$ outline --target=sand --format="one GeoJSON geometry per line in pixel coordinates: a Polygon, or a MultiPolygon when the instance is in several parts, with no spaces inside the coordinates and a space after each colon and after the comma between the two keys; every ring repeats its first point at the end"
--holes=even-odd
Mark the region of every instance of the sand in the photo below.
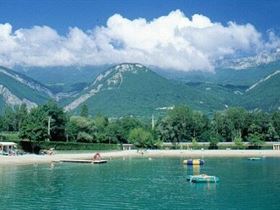
{"type": "MultiPolygon", "coordinates": [[[[274,150],[145,150],[141,151],[133,150],[129,150],[125,151],[108,151],[100,152],[102,159],[109,160],[115,158],[140,157],[148,158],[153,157],[153,158],[160,157],[176,157],[189,158],[220,157],[280,157],[280,151],[274,150]]],[[[77,153],[73,154],[69,153],[65,154],[43,155],[38,155],[30,154],[18,156],[0,156],[0,165],[30,164],[49,163],[54,161],[58,161],[64,159],[92,159],[94,152],[92,153],[77,153]]]]}

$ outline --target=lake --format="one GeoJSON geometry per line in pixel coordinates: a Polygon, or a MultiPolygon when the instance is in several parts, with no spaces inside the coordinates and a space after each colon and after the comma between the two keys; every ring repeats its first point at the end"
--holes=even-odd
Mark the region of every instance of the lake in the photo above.
{"type": "Polygon", "coordinates": [[[187,167],[182,164],[183,158],[155,158],[151,160],[144,158],[130,158],[125,160],[121,159],[110,160],[107,164],[100,165],[61,163],[36,165],[0,166],[0,209],[123,209],[242,209],[280,209],[279,195],[280,191],[280,158],[266,158],[260,161],[250,161],[245,158],[206,158],[204,167],[187,167]],[[187,174],[205,173],[209,175],[216,175],[221,179],[219,184],[193,184],[186,181],[187,174]]]}

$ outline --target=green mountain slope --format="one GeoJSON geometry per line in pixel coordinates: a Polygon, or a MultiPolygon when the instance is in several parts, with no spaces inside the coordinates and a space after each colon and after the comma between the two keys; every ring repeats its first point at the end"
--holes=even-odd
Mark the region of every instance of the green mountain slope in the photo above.
{"type": "MultiPolygon", "coordinates": [[[[267,111],[274,111],[279,109],[280,105],[280,70],[280,63],[274,63],[243,70],[235,70],[229,69],[217,70],[217,74],[201,79],[201,77],[192,77],[176,80],[169,79],[160,75],[140,64],[120,64],[103,71],[100,69],[94,73],[77,73],[76,77],[73,74],[66,79],[62,77],[62,81],[67,83],[68,87],[63,88],[69,90],[69,84],[79,84],[81,81],[88,85],[75,88],[75,92],[63,93],[58,91],[56,95],[45,86],[26,76],[3,67],[0,67],[0,109],[7,105],[14,105],[26,103],[31,107],[35,105],[44,103],[51,99],[59,100],[59,104],[65,108],[65,110],[75,113],[79,113],[82,105],[87,103],[90,114],[94,115],[100,113],[112,117],[119,117],[127,115],[132,115],[144,117],[150,117],[152,114],[157,115],[161,115],[176,105],[184,104],[210,115],[216,111],[225,109],[232,106],[242,106],[249,110],[253,110],[257,109],[267,111]],[[70,78],[75,78],[71,83],[70,78]],[[80,81],[79,75],[83,75],[80,81]],[[101,72],[96,76],[97,72],[101,72]]],[[[39,74],[42,80],[51,82],[55,74],[51,76],[44,74],[47,78],[42,78],[43,74],[39,74]]],[[[55,78],[55,83],[60,82],[60,78],[55,78]]],[[[62,76],[68,72],[63,71],[62,76]]]]}
{"type": "Polygon", "coordinates": [[[46,87],[37,82],[32,79],[25,76],[17,73],[9,69],[0,66],[0,95],[1,97],[0,108],[2,111],[4,104],[13,106],[14,105],[19,105],[25,102],[29,108],[30,107],[47,102],[50,98],[54,96],[46,87]]]}
{"type": "Polygon", "coordinates": [[[141,116],[148,116],[152,114],[159,115],[175,105],[181,104],[185,104],[195,109],[203,111],[210,114],[218,109],[223,109],[231,105],[236,104],[240,96],[233,91],[232,88],[210,84],[186,84],[166,79],[153,72],[147,68],[139,64],[121,64],[109,69],[97,77],[95,81],[69,104],[64,109],[78,113],[83,104],[87,104],[90,113],[93,114],[101,113],[113,117],[117,117],[129,114],[141,116]]]}
{"type": "Polygon", "coordinates": [[[22,67],[18,66],[15,70],[43,84],[51,90],[56,93],[63,92],[73,92],[80,91],[88,85],[94,78],[108,67],[104,66],[72,66],[66,67],[62,66],[54,67],[22,67]]]}
{"type": "Polygon", "coordinates": [[[254,84],[248,89],[247,90],[244,99],[241,103],[242,105],[248,109],[252,110],[253,109],[259,109],[267,111],[272,111],[279,110],[280,108],[280,71],[277,71],[272,74],[266,77],[254,84]]]}
{"type": "Polygon", "coordinates": [[[228,68],[219,68],[215,70],[215,73],[205,72],[201,71],[181,72],[168,71],[168,70],[155,69],[156,72],[163,76],[167,78],[189,82],[209,82],[219,84],[227,85],[227,84],[231,85],[248,87],[256,82],[261,79],[267,76],[280,69],[280,61],[276,61],[271,63],[259,65],[257,66],[239,70],[228,68]]]}

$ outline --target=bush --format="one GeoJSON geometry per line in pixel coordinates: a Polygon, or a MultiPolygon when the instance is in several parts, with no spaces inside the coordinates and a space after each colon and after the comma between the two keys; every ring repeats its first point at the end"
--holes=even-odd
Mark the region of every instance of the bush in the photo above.
{"type": "Polygon", "coordinates": [[[241,137],[235,137],[234,142],[235,148],[238,149],[244,149],[245,147],[245,146],[243,142],[241,137]]]}
{"type": "Polygon", "coordinates": [[[39,142],[38,144],[42,149],[46,149],[53,148],[56,150],[119,150],[120,148],[121,147],[117,144],[109,144],[93,143],[89,143],[71,142],[39,142]]]}
{"type": "Polygon", "coordinates": [[[192,144],[191,148],[194,149],[199,149],[199,145],[197,141],[196,142],[196,138],[192,138],[192,144]]]}

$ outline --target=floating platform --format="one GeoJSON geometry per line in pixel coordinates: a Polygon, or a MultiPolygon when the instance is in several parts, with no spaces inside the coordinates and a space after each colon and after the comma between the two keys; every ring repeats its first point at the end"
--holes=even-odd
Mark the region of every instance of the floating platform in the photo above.
{"type": "Polygon", "coordinates": [[[183,160],[183,164],[190,165],[202,165],[206,162],[204,160],[198,159],[191,159],[187,160],[183,160]]]}
{"type": "Polygon", "coordinates": [[[88,160],[72,159],[66,159],[64,160],[60,160],[57,162],[72,163],[81,163],[96,164],[102,164],[107,163],[107,160],[88,160]]]}
{"type": "Polygon", "coordinates": [[[187,178],[188,181],[192,183],[215,183],[219,182],[219,178],[215,176],[211,176],[202,174],[203,175],[189,175],[187,178]]]}

